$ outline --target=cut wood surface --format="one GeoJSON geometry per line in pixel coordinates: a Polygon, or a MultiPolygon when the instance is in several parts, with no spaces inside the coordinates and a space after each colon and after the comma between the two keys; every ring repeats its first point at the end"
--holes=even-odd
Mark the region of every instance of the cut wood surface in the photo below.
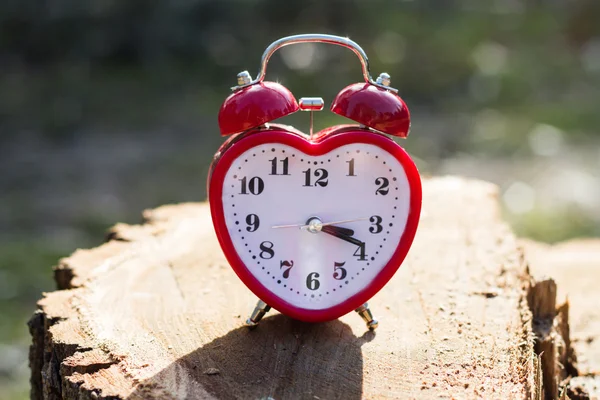
{"type": "Polygon", "coordinates": [[[527,399],[535,397],[535,376],[531,314],[526,300],[530,278],[517,240],[500,218],[496,188],[491,184],[454,178],[425,179],[422,221],[408,258],[388,285],[369,302],[381,324],[375,333],[367,331],[363,321],[353,313],[328,323],[310,324],[299,322],[272,311],[253,332],[241,326],[257,299],[245,288],[228,265],[214,235],[207,204],[188,204],[162,207],[145,213],[145,223],[139,226],[117,225],[111,232],[108,242],[96,249],[80,250],[60,262],[55,274],[60,291],[45,294],[30,324],[33,340],[31,355],[33,398],[151,398],[334,399],[388,398],[527,399]]]}

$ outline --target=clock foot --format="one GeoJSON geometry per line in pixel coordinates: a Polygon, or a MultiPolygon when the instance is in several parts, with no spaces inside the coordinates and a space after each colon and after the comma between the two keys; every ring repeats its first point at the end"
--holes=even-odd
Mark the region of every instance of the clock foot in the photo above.
{"type": "Polygon", "coordinates": [[[374,319],[373,315],[368,305],[368,303],[366,303],[361,306],[355,310],[361,317],[366,323],[369,330],[373,330],[377,328],[379,323],[376,319],[374,319]]]}
{"type": "Polygon", "coordinates": [[[271,307],[261,300],[259,300],[250,316],[246,321],[245,324],[248,328],[252,329],[256,327],[260,321],[264,316],[271,308],[271,307]]]}

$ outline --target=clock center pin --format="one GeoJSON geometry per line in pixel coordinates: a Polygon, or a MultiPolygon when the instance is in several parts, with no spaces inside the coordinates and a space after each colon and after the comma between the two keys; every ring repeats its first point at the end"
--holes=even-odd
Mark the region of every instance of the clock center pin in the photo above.
{"type": "Polygon", "coordinates": [[[307,220],[306,225],[306,229],[310,232],[314,234],[318,233],[322,230],[323,226],[323,223],[320,218],[316,217],[312,217],[307,220]]]}

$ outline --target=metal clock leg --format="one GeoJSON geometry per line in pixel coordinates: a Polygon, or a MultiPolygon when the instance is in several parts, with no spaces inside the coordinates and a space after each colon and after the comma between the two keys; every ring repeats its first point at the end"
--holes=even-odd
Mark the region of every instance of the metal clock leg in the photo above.
{"type": "Polygon", "coordinates": [[[260,321],[271,308],[271,307],[261,300],[259,300],[249,318],[246,320],[245,325],[251,329],[256,327],[260,321]]]}
{"type": "Polygon", "coordinates": [[[355,310],[367,324],[368,329],[373,330],[377,328],[379,323],[376,319],[374,319],[373,315],[370,309],[369,308],[368,303],[366,303],[361,306],[355,310]]]}

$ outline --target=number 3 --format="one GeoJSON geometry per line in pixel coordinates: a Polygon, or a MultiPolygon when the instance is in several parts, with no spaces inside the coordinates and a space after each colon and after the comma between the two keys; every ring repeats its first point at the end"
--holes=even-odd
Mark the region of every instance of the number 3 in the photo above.
{"type": "Polygon", "coordinates": [[[370,217],[369,221],[371,222],[373,226],[369,227],[369,231],[374,234],[376,234],[380,233],[383,229],[382,224],[381,226],[382,221],[382,217],[378,216],[379,215],[375,215],[370,217]]]}

